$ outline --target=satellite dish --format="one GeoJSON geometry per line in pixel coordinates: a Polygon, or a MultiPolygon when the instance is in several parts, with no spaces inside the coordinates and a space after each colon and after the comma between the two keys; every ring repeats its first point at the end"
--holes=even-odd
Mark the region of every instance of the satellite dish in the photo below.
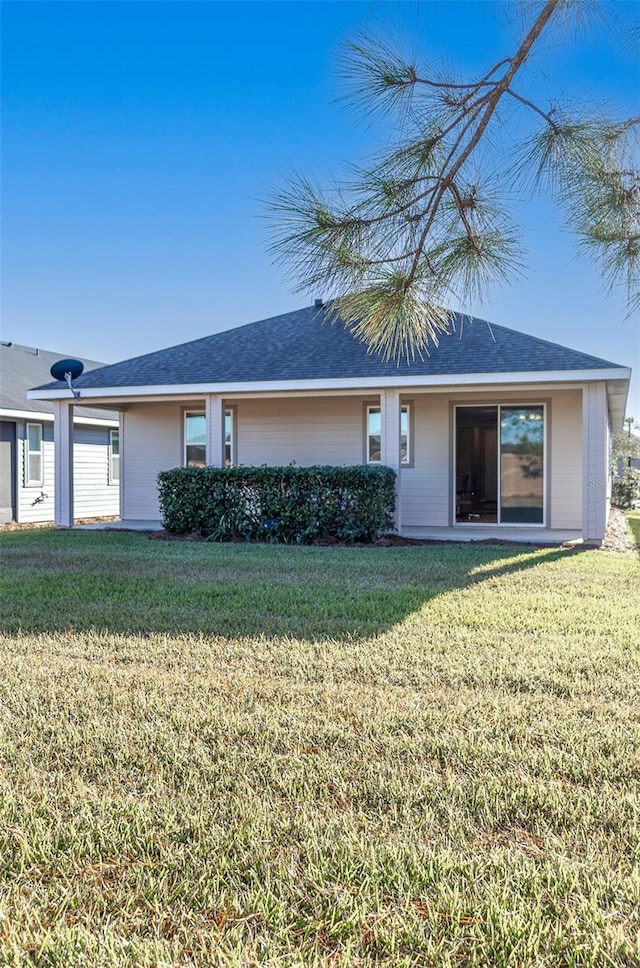
{"type": "Polygon", "coordinates": [[[81,361],[73,359],[63,359],[53,364],[50,370],[52,377],[56,380],[66,382],[75,400],[80,399],[80,392],[73,388],[72,381],[81,375],[84,369],[84,365],[81,361]]]}
{"type": "Polygon", "coordinates": [[[67,373],[72,380],[78,378],[82,373],[84,369],[84,365],[81,361],[73,359],[64,359],[55,363],[51,366],[50,373],[55,380],[62,381],[67,380],[67,373]]]}

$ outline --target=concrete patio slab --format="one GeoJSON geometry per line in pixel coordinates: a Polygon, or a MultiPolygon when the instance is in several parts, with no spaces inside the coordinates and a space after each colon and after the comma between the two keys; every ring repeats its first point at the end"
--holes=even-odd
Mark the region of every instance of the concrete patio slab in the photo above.
{"type": "Polygon", "coordinates": [[[74,525],[74,530],[118,530],[141,531],[158,531],[163,529],[162,521],[156,520],[141,520],[126,519],[117,521],[96,522],[90,524],[74,525]]]}

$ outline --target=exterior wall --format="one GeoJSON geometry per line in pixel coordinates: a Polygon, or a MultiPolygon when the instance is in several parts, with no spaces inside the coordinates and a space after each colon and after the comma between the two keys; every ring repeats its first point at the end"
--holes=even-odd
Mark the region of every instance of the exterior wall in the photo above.
{"type": "MultiPolygon", "coordinates": [[[[545,402],[547,406],[547,528],[565,532],[580,531],[582,527],[582,394],[580,390],[572,389],[531,394],[532,392],[472,395],[468,394],[426,394],[413,396],[414,424],[414,466],[401,469],[401,518],[403,528],[415,532],[421,529],[452,527],[453,433],[452,403],[532,403],[545,402]]],[[[540,528],[510,529],[502,524],[497,532],[505,538],[509,530],[540,532],[540,528]]],[[[486,536],[486,526],[464,527],[464,532],[486,536]]],[[[462,534],[462,526],[456,526],[455,531],[462,534]]]]}
{"type": "Polygon", "coordinates": [[[609,442],[609,422],[605,386],[601,383],[591,382],[586,385],[583,395],[583,471],[584,537],[588,540],[601,540],[604,535],[608,516],[609,442]]]}
{"type": "Polygon", "coordinates": [[[87,427],[76,427],[74,433],[74,518],[83,518],[101,516],[118,516],[120,511],[119,500],[119,484],[110,480],[110,438],[108,429],[87,427]]]}
{"type": "Polygon", "coordinates": [[[550,395],[551,419],[547,445],[550,457],[549,501],[550,505],[549,527],[582,530],[583,502],[582,470],[583,466],[582,402],[582,392],[578,390],[556,391],[550,395]]]}
{"type": "MultiPolygon", "coordinates": [[[[364,398],[343,397],[288,400],[225,401],[225,405],[235,407],[236,462],[247,466],[267,464],[286,465],[295,462],[301,466],[313,464],[360,464],[364,458],[364,398]]],[[[124,412],[121,446],[121,463],[123,487],[122,517],[131,520],[157,520],[160,516],[156,480],[158,472],[183,465],[183,424],[185,411],[204,410],[204,404],[149,403],[133,405],[124,412]]]]}
{"type": "Polygon", "coordinates": [[[34,420],[33,423],[42,423],[43,431],[43,483],[36,485],[25,485],[26,442],[26,420],[17,421],[17,473],[16,518],[19,522],[28,523],[54,521],[54,436],[53,423],[34,420]]]}
{"type": "Polygon", "coordinates": [[[403,528],[421,528],[435,526],[448,526],[450,521],[451,487],[450,480],[451,466],[450,419],[449,396],[444,394],[425,394],[412,397],[413,416],[412,425],[414,434],[413,465],[401,468],[400,474],[401,512],[401,523],[403,528]]]}
{"type": "MultiPolygon", "coordinates": [[[[132,520],[157,520],[160,516],[156,479],[159,472],[182,465],[183,417],[185,408],[178,403],[162,404],[134,404],[124,412],[122,420],[121,459],[121,478],[123,489],[122,518],[132,520]]],[[[191,410],[204,409],[192,404],[187,408],[191,410]]]]}
{"type": "MultiPolygon", "coordinates": [[[[237,463],[258,466],[263,464],[286,465],[294,461],[301,466],[320,464],[346,465],[359,464],[364,461],[364,398],[347,396],[332,398],[304,398],[300,399],[241,401],[237,406],[237,463]]],[[[373,395],[370,400],[377,403],[379,398],[373,395]]]]}
{"type": "MultiPolygon", "coordinates": [[[[482,538],[494,535],[522,540],[564,540],[581,536],[585,490],[582,434],[583,394],[579,388],[549,389],[540,392],[420,393],[402,395],[399,402],[411,404],[412,464],[400,470],[401,528],[407,534],[456,538],[482,538]],[[453,404],[502,403],[523,404],[546,403],[546,527],[524,526],[453,526],[453,404]]],[[[236,463],[245,465],[280,464],[358,464],[364,461],[365,404],[379,401],[378,395],[224,400],[224,405],[235,409],[236,463]]],[[[132,404],[122,417],[121,456],[124,487],[122,517],[130,519],[154,520],[159,518],[156,481],[157,472],[183,464],[183,423],[185,410],[204,410],[204,400],[201,404],[161,403],[132,404]]]]}
{"type": "MultiPolygon", "coordinates": [[[[109,430],[105,428],[79,425],[74,429],[74,514],[76,518],[107,516],[117,516],[119,512],[119,484],[109,482],[109,430]]],[[[55,476],[54,471],[54,423],[34,420],[33,423],[41,423],[43,428],[43,484],[25,486],[26,434],[26,420],[16,422],[17,436],[16,459],[16,520],[22,523],[34,523],[54,521],[55,476]]]]}
{"type": "Polygon", "coordinates": [[[10,522],[15,519],[16,501],[16,425],[15,421],[3,420],[0,423],[0,525],[10,522]]]}

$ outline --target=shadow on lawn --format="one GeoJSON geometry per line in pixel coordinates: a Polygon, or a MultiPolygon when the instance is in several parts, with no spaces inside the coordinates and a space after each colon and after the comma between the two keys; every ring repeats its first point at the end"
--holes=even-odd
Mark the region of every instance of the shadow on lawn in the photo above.
{"type": "Polygon", "coordinates": [[[575,549],[479,544],[437,544],[397,548],[331,548],[254,545],[167,544],[161,547],[139,535],[50,531],[3,543],[4,574],[0,628],[8,632],[53,632],[91,630],[122,634],[165,634],[200,633],[227,638],[246,636],[291,637],[314,641],[341,638],[360,638],[384,632],[438,596],[553,563],[581,552],[575,549]]]}

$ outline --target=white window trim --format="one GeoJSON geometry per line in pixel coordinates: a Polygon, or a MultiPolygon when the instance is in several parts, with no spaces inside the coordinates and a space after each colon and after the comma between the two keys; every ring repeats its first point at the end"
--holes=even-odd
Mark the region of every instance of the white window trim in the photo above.
{"type": "Polygon", "coordinates": [[[515,401],[491,402],[454,404],[453,434],[452,475],[452,521],[454,527],[469,527],[481,529],[493,528],[540,529],[547,528],[548,510],[548,409],[545,401],[530,401],[524,402],[517,400],[515,401]],[[543,518],[542,523],[518,522],[500,522],[501,494],[501,480],[500,465],[501,449],[500,432],[502,407],[511,408],[542,407],[543,413],[543,518]],[[457,445],[457,409],[481,407],[497,407],[498,446],[497,451],[498,472],[497,477],[497,522],[456,521],[456,467],[457,445]]]}
{"type": "Polygon", "coordinates": [[[119,428],[113,428],[109,430],[109,472],[108,481],[109,485],[119,486],[120,482],[120,439],[119,428]],[[113,454],[113,444],[114,436],[118,437],[118,454],[113,454]],[[114,473],[114,466],[117,466],[117,477],[114,473]]]}
{"type": "MultiPolygon", "coordinates": [[[[413,416],[411,403],[402,403],[400,407],[400,411],[401,417],[403,410],[407,415],[407,454],[406,458],[401,460],[401,466],[405,467],[413,465],[413,431],[412,422],[413,416]]],[[[399,432],[401,432],[401,428],[399,428],[399,432]]]]}
{"type": "Polygon", "coordinates": [[[370,433],[370,415],[373,413],[381,414],[381,406],[378,404],[367,404],[365,411],[365,460],[367,464],[378,465],[382,463],[382,424],[380,435],[380,459],[372,459],[370,455],[370,440],[372,435],[370,433]]]}
{"type": "MultiPolygon", "coordinates": [[[[378,461],[370,458],[370,448],[369,417],[372,412],[381,414],[381,406],[378,404],[367,404],[365,414],[365,462],[374,466],[383,464],[382,457],[382,423],[381,426],[381,457],[378,461]]],[[[406,467],[411,466],[413,462],[413,439],[412,416],[412,407],[411,403],[402,403],[400,406],[400,415],[403,411],[407,413],[407,457],[401,461],[401,466],[406,467]]],[[[398,425],[398,434],[400,438],[401,429],[398,425]]]]}
{"type": "MultiPolygon", "coordinates": [[[[182,431],[183,438],[182,457],[182,466],[186,468],[189,466],[187,462],[187,421],[189,417],[202,417],[205,421],[205,428],[206,426],[206,415],[204,410],[186,410],[183,412],[182,431]]],[[[208,449],[205,442],[205,466],[208,462],[208,449]]]]}
{"type": "Polygon", "coordinates": [[[35,487],[44,485],[44,428],[42,423],[38,422],[26,422],[26,435],[24,443],[24,482],[26,487],[35,487]],[[39,451],[31,451],[29,448],[29,427],[35,427],[39,429],[40,435],[40,447],[39,451]],[[30,476],[30,455],[40,455],[40,467],[41,471],[38,479],[32,479],[30,476]]]}
{"type": "Polygon", "coordinates": [[[230,466],[232,467],[236,465],[237,461],[237,408],[235,407],[225,407],[223,413],[224,426],[223,441],[223,466],[230,466]],[[226,464],[226,424],[227,416],[229,416],[231,422],[230,445],[230,461],[229,465],[226,464]]]}
{"type": "MultiPolygon", "coordinates": [[[[237,461],[236,447],[237,443],[236,418],[236,407],[225,407],[223,411],[223,434],[222,445],[223,451],[222,455],[223,467],[225,459],[226,453],[226,417],[230,414],[231,420],[231,466],[235,465],[237,461]]],[[[185,410],[183,413],[183,422],[182,426],[183,440],[183,445],[182,449],[183,455],[183,467],[187,467],[187,442],[186,425],[188,417],[204,417],[206,427],[206,412],[203,410],[185,410]]],[[[208,446],[205,443],[205,463],[208,467],[211,464],[208,446]]]]}

